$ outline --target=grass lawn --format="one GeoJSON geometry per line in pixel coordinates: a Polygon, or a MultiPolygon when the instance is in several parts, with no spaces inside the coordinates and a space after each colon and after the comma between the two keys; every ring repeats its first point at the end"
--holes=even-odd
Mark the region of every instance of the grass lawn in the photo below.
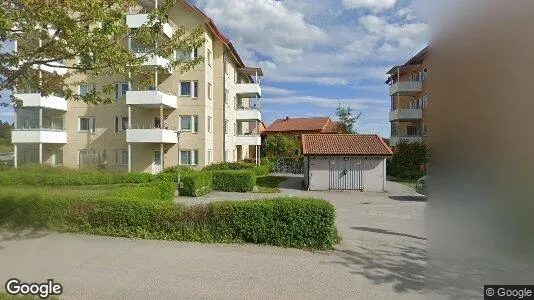
{"type": "Polygon", "coordinates": [[[89,196],[93,197],[103,195],[117,188],[121,187],[134,186],[133,184],[118,184],[114,185],[75,186],[8,186],[2,187],[1,194],[19,193],[21,192],[29,194],[36,194],[56,196],[89,196]]]}
{"type": "Polygon", "coordinates": [[[390,176],[389,177],[388,175],[387,180],[400,183],[404,185],[408,186],[414,189],[415,189],[416,183],[417,180],[406,179],[398,178],[390,176]]]}
{"type": "Polygon", "coordinates": [[[256,188],[255,192],[260,193],[279,193],[280,191],[278,187],[279,184],[284,181],[287,180],[287,177],[281,176],[265,176],[261,177],[258,177],[256,181],[256,188]]]}

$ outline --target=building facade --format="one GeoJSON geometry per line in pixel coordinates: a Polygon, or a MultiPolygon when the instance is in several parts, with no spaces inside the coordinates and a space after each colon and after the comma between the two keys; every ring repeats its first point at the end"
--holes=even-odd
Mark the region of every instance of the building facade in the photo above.
{"type": "Polygon", "coordinates": [[[429,101],[429,97],[427,93],[430,69],[428,65],[428,61],[429,47],[426,47],[405,63],[406,64],[396,66],[387,72],[388,78],[386,82],[389,86],[389,92],[391,99],[391,105],[389,119],[391,126],[391,136],[389,140],[389,144],[393,149],[402,139],[409,142],[420,141],[427,142],[427,138],[429,131],[427,120],[429,101]]]}
{"type": "MultiPolygon", "coordinates": [[[[78,168],[99,167],[113,171],[158,173],[165,168],[181,164],[200,168],[213,163],[239,161],[245,159],[257,159],[261,142],[259,128],[261,120],[260,104],[261,92],[259,77],[263,75],[261,69],[246,67],[231,43],[206,15],[186,1],[178,1],[168,12],[168,19],[163,26],[161,37],[170,36],[182,25],[190,32],[199,26],[204,26],[205,45],[188,53],[175,52],[175,58],[202,55],[205,61],[184,73],[168,67],[171,57],[150,57],[143,63],[143,67],[153,71],[152,84],[141,86],[120,75],[97,78],[69,78],[74,82],[85,82],[80,85],[72,86],[73,91],[82,95],[94,89],[100,89],[111,81],[115,84],[115,92],[110,96],[114,103],[93,105],[82,102],[67,101],[60,96],[43,97],[30,88],[17,87],[14,96],[22,100],[22,105],[15,108],[15,127],[12,134],[12,141],[14,145],[15,166],[34,163],[78,168]]],[[[148,13],[158,1],[142,1],[143,5],[132,8],[126,16],[126,22],[131,29],[137,28],[148,21],[148,13]]],[[[141,56],[144,50],[130,37],[123,45],[141,56]]],[[[57,70],[43,68],[39,71],[44,75],[57,70]]]]}

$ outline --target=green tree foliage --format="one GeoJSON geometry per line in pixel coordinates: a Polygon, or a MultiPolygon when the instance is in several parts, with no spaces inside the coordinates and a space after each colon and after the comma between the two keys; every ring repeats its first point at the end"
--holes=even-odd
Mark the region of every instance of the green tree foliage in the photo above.
{"type": "Polygon", "coordinates": [[[351,134],[356,133],[355,128],[355,124],[361,115],[360,112],[356,117],[353,113],[353,109],[349,106],[343,108],[340,103],[336,110],[336,114],[339,119],[337,123],[335,128],[337,132],[351,134]]]}
{"type": "Polygon", "coordinates": [[[265,146],[268,152],[272,153],[274,156],[287,155],[292,155],[299,147],[299,143],[294,139],[285,135],[279,134],[271,135],[267,137],[265,146]]]}
{"type": "Polygon", "coordinates": [[[387,173],[392,176],[409,179],[416,179],[422,176],[421,165],[422,165],[428,162],[428,150],[426,146],[423,142],[414,142],[410,143],[402,139],[395,147],[395,151],[389,162],[387,164],[387,173]]]}
{"type": "Polygon", "coordinates": [[[0,144],[10,144],[11,142],[11,136],[12,124],[11,124],[7,122],[8,121],[4,122],[0,120],[0,144]]]}
{"type": "MultiPolygon", "coordinates": [[[[183,26],[176,30],[171,39],[164,35],[162,29],[169,10],[177,0],[160,0],[158,8],[150,10],[148,23],[134,30],[130,30],[125,22],[128,10],[137,5],[135,0],[63,0],[59,1],[45,0],[8,0],[0,3],[0,71],[0,90],[13,90],[15,86],[29,88],[46,96],[53,94],[63,94],[67,100],[81,100],[87,103],[110,103],[114,85],[112,81],[100,89],[81,97],[68,86],[79,85],[84,78],[120,74],[126,77],[147,79],[154,75],[154,70],[139,67],[149,56],[156,55],[171,59],[171,69],[185,71],[203,61],[201,55],[195,59],[174,59],[175,50],[184,52],[188,52],[204,43],[202,26],[188,33],[183,26]],[[128,38],[133,38],[145,49],[140,57],[128,49],[128,38]],[[44,66],[60,68],[68,71],[63,75],[46,72],[39,76],[38,68],[44,66]],[[16,51],[6,51],[13,41],[17,41],[16,51]]],[[[11,101],[18,101],[11,95],[11,101]]],[[[139,84],[147,84],[139,79],[139,84]]],[[[4,99],[3,104],[8,105],[4,99]]]]}

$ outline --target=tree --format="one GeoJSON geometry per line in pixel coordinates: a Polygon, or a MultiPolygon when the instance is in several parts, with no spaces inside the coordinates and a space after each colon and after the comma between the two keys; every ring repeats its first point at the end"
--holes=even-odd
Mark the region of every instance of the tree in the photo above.
{"type": "Polygon", "coordinates": [[[423,142],[412,142],[410,143],[405,140],[401,140],[395,147],[395,151],[389,162],[387,164],[387,171],[388,175],[394,176],[407,179],[416,179],[422,176],[421,166],[428,162],[428,155],[429,157],[428,149],[423,142]]]}
{"type": "Polygon", "coordinates": [[[350,106],[342,107],[340,103],[336,110],[336,114],[339,119],[335,127],[336,131],[340,133],[346,133],[350,134],[355,133],[354,125],[361,115],[361,112],[356,116],[353,115],[353,110],[350,106]]]}
{"type": "MultiPolygon", "coordinates": [[[[186,52],[201,46],[204,42],[202,26],[188,33],[184,27],[180,27],[169,39],[162,31],[167,12],[177,0],[161,0],[157,9],[151,10],[146,24],[134,30],[129,29],[126,22],[126,16],[129,9],[137,5],[136,0],[64,0],[60,1],[44,0],[7,0],[0,3],[0,75],[3,79],[0,83],[0,90],[7,89],[13,91],[15,86],[28,88],[45,96],[52,94],[60,94],[69,100],[81,100],[87,103],[110,103],[114,85],[111,81],[100,90],[81,96],[68,87],[80,84],[86,78],[119,74],[131,78],[137,78],[140,85],[147,85],[145,81],[150,81],[150,76],[154,76],[154,69],[149,70],[139,67],[147,58],[155,55],[168,58],[172,56],[176,50],[186,52]],[[129,37],[143,47],[143,54],[136,54],[128,49],[129,37]],[[49,73],[37,71],[45,67],[51,67],[68,72],[49,73]],[[16,51],[7,51],[14,45],[16,40],[16,51]]],[[[169,67],[186,71],[202,61],[202,55],[194,59],[171,59],[169,67]]],[[[11,101],[17,100],[11,94],[11,101]]]]}
{"type": "Polygon", "coordinates": [[[279,134],[271,135],[267,137],[265,146],[267,151],[271,153],[275,156],[288,155],[292,155],[297,149],[298,151],[299,143],[295,140],[285,135],[279,134]]]}

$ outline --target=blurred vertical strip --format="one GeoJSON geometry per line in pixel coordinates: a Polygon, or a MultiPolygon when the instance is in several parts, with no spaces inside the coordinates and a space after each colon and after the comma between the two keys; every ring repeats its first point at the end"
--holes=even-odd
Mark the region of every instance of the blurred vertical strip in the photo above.
{"type": "Polygon", "coordinates": [[[428,213],[427,217],[429,266],[427,289],[433,300],[439,294],[455,298],[481,298],[483,284],[532,284],[534,280],[534,160],[532,153],[534,142],[534,0],[464,0],[430,1],[424,0],[419,3],[420,11],[431,26],[433,34],[429,58],[429,84],[428,127],[431,152],[428,186],[428,213]]]}

